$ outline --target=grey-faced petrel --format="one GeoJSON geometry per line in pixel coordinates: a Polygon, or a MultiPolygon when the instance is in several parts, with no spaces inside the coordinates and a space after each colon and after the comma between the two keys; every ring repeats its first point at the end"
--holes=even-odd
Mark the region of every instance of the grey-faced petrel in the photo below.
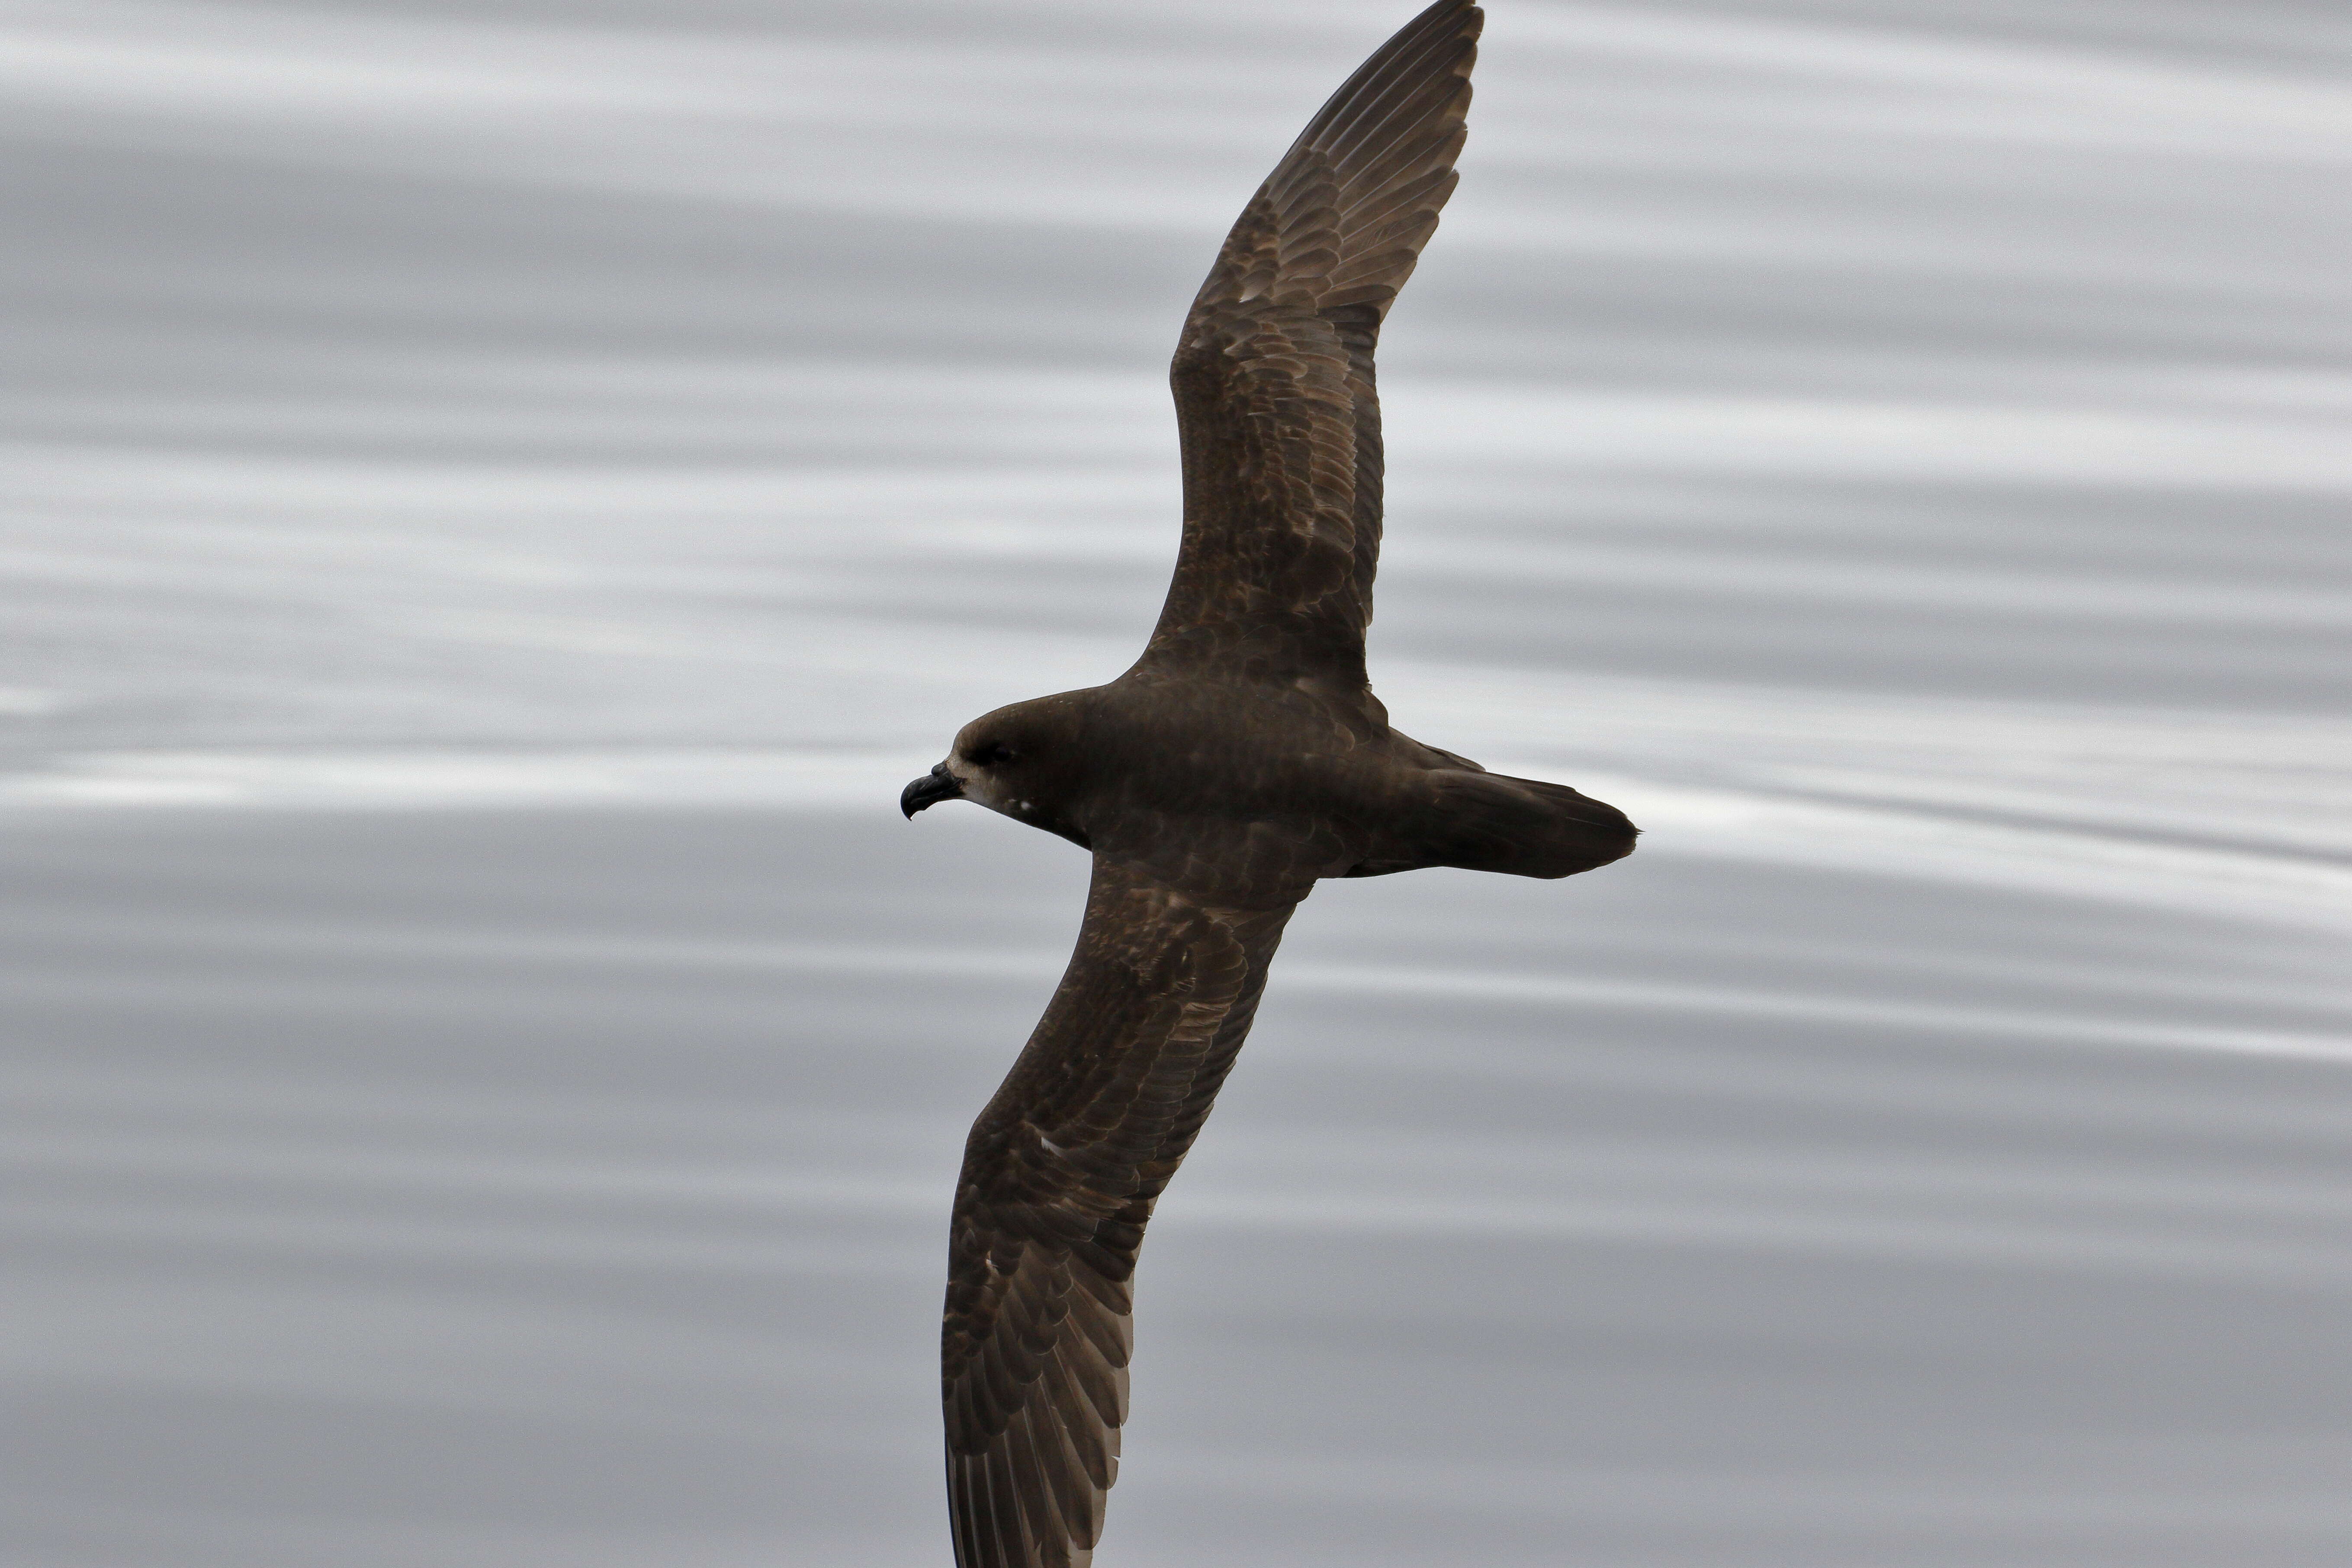
{"type": "Polygon", "coordinates": [[[946,760],[904,790],[905,814],[966,798],[1091,850],[1092,883],[1074,957],[1030,1040],[971,1131],[953,1207],[941,1366],[951,1528],[959,1568],[1052,1568],[1089,1563],[1113,1480],[1127,1397],[1132,1274],[1150,1211],[1195,1137],[1248,1031],[1284,924],[1316,880],[1444,866],[1557,879],[1610,863],[1633,850],[1636,830],[1618,810],[1560,784],[1507,777],[1395,731],[1368,684],[1363,654],[1381,524],[1382,453],[1372,358],[1381,323],[1454,186],[1482,11],[1462,0],[1437,0],[1373,54],[1318,113],[1241,214],[1188,314],[1171,372],[1182,446],[1183,531],[1171,591],[1141,658],[1109,685],[1018,702],[966,725],[946,760]]]}

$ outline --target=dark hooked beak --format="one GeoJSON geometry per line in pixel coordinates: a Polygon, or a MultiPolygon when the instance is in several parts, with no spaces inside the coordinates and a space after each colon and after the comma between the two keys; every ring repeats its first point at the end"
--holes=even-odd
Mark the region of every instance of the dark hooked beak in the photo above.
{"type": "Polygon", "coordinates": [[[949,772],[944,763],[934,766],[929,773],[908,784],[901,794],[900,804],[905,816],[909,819],[919,811],[944,801],[963,798],[961,785],[949,772]]]}

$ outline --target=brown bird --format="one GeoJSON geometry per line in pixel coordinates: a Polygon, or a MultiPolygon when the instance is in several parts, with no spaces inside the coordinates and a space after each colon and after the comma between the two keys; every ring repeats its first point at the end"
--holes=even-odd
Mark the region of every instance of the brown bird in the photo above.
{"type": "Polygon", "coordinates": [[[1184,531],[1166,605],[1141,658],[1109,685],[1018,702],[965,726],[947,759],[903,792],[905,814],[966,798],[1091,850],[1092,881],[1076,953],[1026,1047],[971,1131],[953,1207],[942,1351],[948,1489],[959,1568],[1044,1568],[1088,1563],[1101,1526],[1127,1405],[1132,1275],[1150,1211],[1196,1136],[1247,1033],[1284,924],[1316,880],[1443,866],[1559,879],[1629,854],[1637,831],[1617,809],[1559,784],[1507,777],[1393,731],[1365,675],[1364,647],[1381,524],[1382,452],[1372,355],[1381,326],[1454,185],[1482,11],[1462,0],[1438,0],[1379,48],[1318,113],[1241,214],[1187,317],[1171,372],[1181,438],[1184,531]]]}

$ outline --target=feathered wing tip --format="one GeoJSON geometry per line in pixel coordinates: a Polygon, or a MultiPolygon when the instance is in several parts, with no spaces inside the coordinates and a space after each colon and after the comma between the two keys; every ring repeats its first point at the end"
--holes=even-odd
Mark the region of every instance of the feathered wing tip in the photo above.
{"type": "Polygon", "coordinates": [[[1084,1568],[1100,1532],[1108,1492],[1117,1478],[1120,1428],[1126,1417],[1132,1341],[1130,1292],[1125,1282],[1104,1278],[1053,1248],[1018,1245],[991,1335],[975,1344],[956,1345],[951,1324],[944,1361],[962,1363],[945,1382],[948,1488],[958,1568],[1084,1568]]]}
{"type": "Polygon", "coordinates": [[[1195,305],[1243,302],[1264,296],[1318,311],[1360,304],[1383,316],[1412,270],[1458,178],[1453,164],[1462,147],[1483,11],[1464,0],[1437,0],[1377,50],[1318,112],[1244,212],[1195,305]]]}

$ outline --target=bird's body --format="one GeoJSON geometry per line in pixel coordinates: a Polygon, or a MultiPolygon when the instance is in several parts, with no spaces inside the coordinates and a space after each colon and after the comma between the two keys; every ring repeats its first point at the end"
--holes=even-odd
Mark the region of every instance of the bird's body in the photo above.
{"type": "Polygon", "coordinates": [[[1629,854],[1636,832],[1618,811],[1563,785],[1502,776],[1395,731],[1367,681],[1362,653],[1381,532],[1382,462],[1372,354],[1381,322],[1453,188],[1481,12],[1463,0],[1438,0],[1376,52],[1320,111],[1242,214],[1187,317],[1171,373],[1184,450],[1184,536],[1165,607],[1136,667],[1108,685],[1011,705],[965,726],[946,760],[901,796],[908,816],[944,799],[967,798],[1090,849],[1095,868],[1076,952],[1027,1047],[971,1131],[954,1206],[941,1361],[951,1520],[959,1568],[1058,1568],[1088,1562],[1112,1479],[1125,1410],[1133,1266],[1152,1206],[1191,1145],[1247,1032],[1283,926],[1316,880],[1447,866],[1556,879],[1629,854]]]}
{"type": "Polygon", "coordinates": [[[1016,705],[976,722],[974,742],[940,767],[957,793],[1223,907],[1256,908],[1297,903],[1318,879],[1370,876],[1442,865],[1557,878],[1615,858],[1631,845],[1622,815],[1564,786],[1489,773],[1471,761],[1422,743],[1391,728],[1376,700],[1318,690],[1310,684],[1131,672],[1110,684],[1016,705]],[[976,762],[979,748],[1001,744],[1015,755],[993,769],[976,762]]]}

